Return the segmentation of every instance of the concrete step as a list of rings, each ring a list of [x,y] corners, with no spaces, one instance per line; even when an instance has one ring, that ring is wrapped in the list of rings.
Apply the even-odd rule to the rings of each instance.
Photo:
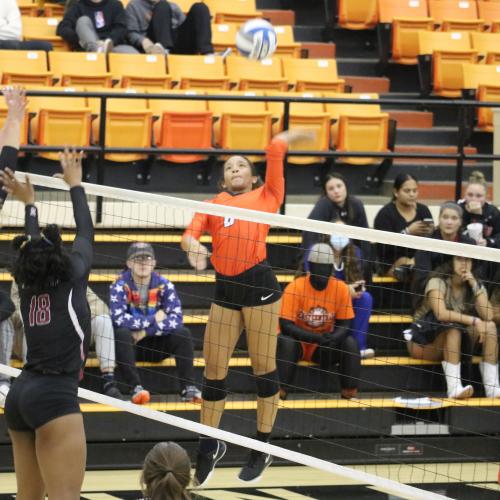
[[[415,144],[397,144],[395,148],[395,152],[402,153],[414,153],[437,154],[457,154],[457,146],[439,146]],[[442,164],[455,165],[457,160],[451,159],[415,159],[395,159],[394,164],[406,164],[410,162],[415,163],[422,163],[430,165],[444,165]],[[464,150],[466,154],[473,154],[477,153],[477,149],[473,147],[466,147]],[[476,163],[472,161],[466,161],[466,164],[471,165]],[[400,132],[398,131],[398,137]]]

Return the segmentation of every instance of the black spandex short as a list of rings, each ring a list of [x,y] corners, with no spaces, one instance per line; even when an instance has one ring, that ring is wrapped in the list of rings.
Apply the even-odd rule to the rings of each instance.
[[[216,273],[216,283],[214,303],[223,307],[235,310],[240,310],[244,307],[252,307],[270,304],[279,300],[282,294],[280,286],[274,274],[267,261],[263,261],[243,273],[233,276],[227,276]]]
[[[16,431],[33,431],[54,419],[69,414],[80,413],[77,394],[78,386],[78,376],[67,374],[48,375],[30,371],[24,370],[14,382],[8,394],[5,405],[5,415],[8,429]]]

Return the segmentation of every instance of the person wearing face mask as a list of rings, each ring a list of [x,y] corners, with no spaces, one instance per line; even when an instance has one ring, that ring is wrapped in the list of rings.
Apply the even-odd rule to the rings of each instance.
[[[106,53],[110,51],[118,53],[139,53],[134,48],[126,44],[127,28],[125,11],[122,3],[118,0],[80,0],[70,6],[57,28],[57,34],[69,43],[73,48],[89,52],[99,52]]]
[[[331,173],[326,176],[323,185],[323,194],[316,203],[308,217],[310,219],[329,222],[338,219],[342,220],[345,224],[359,227],[368,228],[368,223],[364,206],[362,201],[356,197],[349,194],[345,178],[340,173]],[[317,233],[303,232],[303,248],[308,249],[313,244],[324,240],[323,235]],[[367,241],[354,242],[359,246],[364,259],[369,260],[371,252],[370,243]]]
[[[308,264],[309,272],[304,276],[300,276],[287,286],[283,294],[282,304],[279,322],[281,334],[279,335],[277,356],[281,387],[280,394],[282,399],[286,399],[288,389],[293,383],[294,376],[297,362],[301,360],[312,361],[319,364],[322,369],[330,373],[337,364],[340,376],[341,396],[347,399],[354,398],[357,392],[360,370],[359,348],[355,338],[351,334],[351,321],[354,316],[349,288],[344,282],[337,279],[332,275],[335,261],[333,249],[327,243],[318,243],[313,245],[308,255]]]
[[[358,247],[353,244],[349,238],[340,234],[333,234],[330,239],[330,243],[334,251],[334,277],[347,283],[352,301],[353,309],[355,314],[351,326],[352,334],[357,341],[361,358],[366,359],[374,357],[375,351],[367,346],[367,341],[370,317],[372,312],[373,302],[372,295],[366,289],[366,281],[363,276],[362,267],[360,260],[361,253]]]
[[[393,197],[391,202],[382,207],[375,217],[374,224],[375,229],[397,233],[418,236],[430,236],[434,229],[433,219],[429,208],[425,205],[417,202],[418,194],[418,180],[411,174],[399,174],[395,179],[393,185]],[[408,270],[413,267],[415,263],[414,258],[415,250],[408,248],[378,243],[376,247],[378,270],[379,274],[401,278],[406,277],[403,270],[405,265]]]
[[[440,207],[438,224],[430,238],[442,240],[475,245],[476,241],[467,235],[461,232],[463,213],[462,208],[453,202],[446,202]],[[415,263],[413,277],[413,288],[415,293],[420,294],[424,291],[424,285],[429,273],[450,258],[448,255],[437,252],[422,250],[417,250],[415,254]],[[478,265],[476,270],[482,278],[483,275],[482,265]]]

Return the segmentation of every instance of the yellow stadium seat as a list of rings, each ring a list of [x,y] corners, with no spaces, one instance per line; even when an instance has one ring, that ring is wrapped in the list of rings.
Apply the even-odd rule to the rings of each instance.
[[[229,78],[225,75],[224,63],[221,57],[209,55],[169,55],[167,60],[169,73],[174,84],[178,84],[178,88],[183,89],[229,89]]]
[[[58,85],[63,86],[80,86],[101,88],[112,86],[112,76],[107,70],[106,56],[101,53],[63,52],[49,52],[49,67],[53,74],[54,78],[58,80]]]
[[[468,89],[476,89],[481,85],[500,86],[500,65],[468,64],[462,64],[463,72],[463,88]]]
[[[23,35],[24,40],[41,40],[50,42],[55,50],[62,51],[69,51],[69,46],[63,39],[56,34],[57,26],[61,18],[33,17],[24,16],[22,17]]]
[[[234,52],[236,49],[236,35],[238,30],[238,26],[233,23],[223,23],[219,24],[212,24],[212,44],[216,52],[222,52],[228,48],[232,48]]]
[[[492,26],[496,22],[500,22],[500,2],[496,1],[492,1],[478,0],[477,2],[478,12],[479,18],[484,20],[486,26]]]
[[[272,116],[264,101],[226,101],[219,100],[208,102],[209,108],[212,112],[215,120],[214,127],[214,141],[221,147],[227,149],[264,149],[270,141],[272,133]],[[235,91],[228,95],[263,96],[262,91]],[[254,161],[262,160],[262,156],[251,156],[249,160]],[[218,92],[214,95],[228,94],[226,92]]]
[[[380,23],[393,23],[394,18],[415,19],[428,19],[428,8],[426,0],[378,0],[378,15]]]
[[[165,57],[161,55],[145,54],[118,54],[112,53],[108,55],[109,61],[109,70],[112,75],[113,80],[119,82],[119,86],[123,88],[130,87],[143,90],[152,88],[161,89],[169,89],[171,86],[171,77],[167,74]]]
[[[338,19],[339,25],[343,28],[356,30],[361,29],[369,29],[374,27],[378,21],[377,4],[377,0],[339,0],[338,5]]]
[[[477,100],[488,102],[500,102],[500,85],[479,85],[477,93]],[[480,107],[477,112],[478,121],[477,125],[479,129],[489,132],[493,132],[493,115],[492,108],[488,107]]]
[[[250,19],[262,17],[262,13],[256,9],[256,5],[255,0],[205,0],[204,3],[206,3],[216,23],[242,23]]]
[[[239,90],[267,90],[284,91],[288,90],[288,80],[283,77],[280,58],[269,59],[265,59],[261,61],[254,61],[238,56],[231,56],[226,59],[227,74],[232,84],[236,84]]]
[[[471,33],[472,48],[478,52],[479,56],[485,59],[486,64],[495,64],[500,62],[500,33]]]
[[[293,85],[295,90],[300,92],[307,91],[320,91],[343,92],[345,80],[338,77],[336,60],[332,59],[296,59],[288,58],[282,60],[283,68],[283,73],[290,85]]]
[[[38,9],[39,11],[37,4],[32,1],[34,0],[17,0],[17,4],[21,13],[22,16],[36,16],[38,13]]]
[[[429,0],[429,14],[434,20],[436,24],[440,26],[443,31],[481,31],[484,25],[484,20],[478,19],[477,12],[476,0]]]
[[[389,115],[385,113],[381,113],[378,115],[373,115],[361,116],[357,114],[352,115],[346,114],[341,115],[339,119],[338,134],[336,146],[336,150],[342,152],[361,152],[365,151],[376,152],[388,152],[389,122]],[[371,158],[347,157],[338,160],[355,165],[365,165],[369,164],[380,163],[380,159]]]
[[[44,7],[44,15],[50,17],[63,17],[64,13],[64,8],[66,7],[62,4],[55,3],[45,2]]]
[[[295,43],[293,28],[292,26],[286,26],[275,26],[275,29],[277,37],[277,46],[276,50],[275,55],[280,56],[287,56],[297,58],[301,57],[301,44],[296,42]]]
[[[43,97],[29,97],[29,111],[34,117],[31,123],[32,137],[39,146],[58,146],[62,147],[68,145],[79,147],[89,146],[91,141],[91,132],[92,112],[85,97],[59,97],[43,96]],[[41,152],[39,156],[53,160],[58,160],[58,152]],[[77,89],[65,88],[68,95]]]
[[[47,54],[43,51],[18,51],[0,50],[0,71],[2,75],[2,84],[18,84],[29,85],[52,86],[52,73],[48,71],[47,60]]]
[[[171,147],[210,148],[212,132],[212,113],[207,110],[207,100],[155,99],[149,99],[149,108],[157,119],[154,123],[154,132],[155,142],[158,147]],[[176,163],[190,163],[207,159],[205,155],[178,155],[162,155],[162,159]],[[169,90],[167,94],[192,95],[197,95],[206,93],[194,90]],[[154,89],[149,89],[152,94]]]
[[[303,143],[298,144],[289,147],[289,152],[296,151],[326,151],[329,149],[330,131],[330,116],[325,110],[324,103],[292,102],[290,106],[289,128],[292,129],[296,128],[310,130],[315,133],[315,138],[313,142]],[[268,108],[271,112],[275,121],[273,132],[274,135],[283,129],[283,120],[284,104],[279,102],[268,101]],[[308,157],[289,156],[289,163],[302,165],[320,163],[325,161],[323,157],[307,156]],[[320,93],[306,92],[292,92],[288,93],[278,92],[265,92],[269,96],[282,96],[306,98],[322,97]]]

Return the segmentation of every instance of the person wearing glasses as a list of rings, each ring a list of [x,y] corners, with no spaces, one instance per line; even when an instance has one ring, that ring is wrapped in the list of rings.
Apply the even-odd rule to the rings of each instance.
[[[184,327],[182,309],[174,284],[154,271],[156,264],[154,250],[149,243],[137,242],[130,245],[127,254],[126,268],[110,288],[110,308],[115,334],[115,346],[117,366],[125,382],[132,387],[131,400],[137,404],[147,404],[150,400],[150,393],[142,387],[138,371],[135,365],[136,361],[158,362],[170,356],[174,356],[178,373],[181,399],[186,402],[201,402],[201,393],[194,383],[193,354],[193,345],[190,331]]]

